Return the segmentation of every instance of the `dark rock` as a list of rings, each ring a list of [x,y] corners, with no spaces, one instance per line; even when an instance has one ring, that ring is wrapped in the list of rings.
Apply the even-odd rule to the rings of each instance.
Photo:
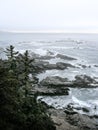
[[[88,113],[90,111],[86,108],[82,108],[83,111]]]
[[[39,103],[43,104],[44,108],[48,109],[51,108],[51,109],[55,107],[49,105],[43,101],[39,99],[38,102],[41,102]]]
[[[53,88],[57,87],[61,87],[59,88],[64,87],[62,88],[71,87],[76,87],[80,88],[78,87],[88,88],[97,87],[98,85],[94,79],[89,76],[83,75],[79,75],[77,76],[76,76],[74,81],[68,81],[68,79],[66,78],[62,78],[58,76],[47,77],[40,82],[40,83],[42,86],[55,87]]]
[[[38,95],[53,96],[64,95],[69,95],[69,89],[67,88],[60,88],[62,87],[58,88],[59,87],[53,88],[54,87],[49,88],[48,86],[40,86],[36,85],[38,86],[33,87],[32,92],[34,95],[36,93]]]
[[[89,109],[88,108],[80,107],[74,107],[74,106],[72,107],[76,110],[82,110],[84,112],[88,113],[89,111]]]
[[[54,77],[47,77],[40,82],[40,84],[44,86],[57,87],[66,87],[67,85],[71,85],[71,81],[70,83],[67,78],[63,78],[56,76]]]
[[[98,120],[98,115],[93,115],[93,118],[97,118]]]
[[[54,96],[65,95],[69,95],[69,93],[68,89],[63,90],[57,89],[53,90],[44,92],[38,92],[37,91],[38,95],[49,96]]]
[[[79,87],[91,87],[95,85],[89,85],[92,84],[96,84],[96,81],[92,78],[90,76],[84,75],[77,75],[76,77],[75,75],[75,80],[73,82],[73,87],[76,87],[74,86]]]
[[[46,64],[48,65],[44,66],[44,69],[48,70],[46,69],[53,70],[51,69],[63,70],[68,68],[69,67],[74,68],[76,67],[72,65],[67,63],[59,62],[55,64]]]
[[[46,55],[48,56],[40,56],[39,59],[44,60],[49,60],[53,58],[54,58],[54,56],[50,56]]]
[[[76,82],[80,83],[81,82],[89,83],[93,83],[95,80],[89,76],[85,75],[77,75],[76,77],[75,75]]]
[[[72,114],[74,115],[69,115],[67,116],[67,120],[71,125],[76,126],[80,129],[83,130],[97,130],[96,124],[97,126],[97,122],[89,117],[90,116],[79,114]]]
[[[38,72],[42,72],[46,70],[50,70],[54,69],[61,70],[67,69],[69,67],[74,68],[76,67],[72,65],[67,63],[59,62],[55,64],[49,64],[49,62],[38,60],[37,60],[33,63],[32,64],[33,67],[31,68],[35,67],[33,68],[36,68],[38,74]]]
[[[54,55],[54,53],[50,51],[48,51],[46,55],[43,56],[35,53],[33,52],[29,52],[30,56],[36,59],[41,60],[49,60],[53,58],[55,58]]]
[[[86,68],[88,66],[84,65],[80,65],[83,67],[81,68]]]
[[[68,68],[69,67],[74,68],[76,67],[72,65],[67,63],[59,62],[57,64],[56,62],[57,69],[59,69],[63,70]]]
[[[34,61],[36,62],[32,63],[32,67],[33,65],[32,70],[33,68],[34,67],[36,71],[36,73],[38,73],[42,72],[46,70],[45,66],[48,66],[49,62],[43,61],[37,60],[39,61]]]
[[[44,69],[48,70],[57,69],[57,68],[56,64],[46,64],[48,65],[44,66]]]
[[[83,108],[79,107],[72,107],[77,110],[81,110]]]
[[[76,114],[78,113],[72,110],[66,109],[65,109],[64,113],[65,111],[65,113],[71,115]]]
[[[65,55],[59,54],[57,54],[56,57],[59,58],[66,60],[76,60],[76,59]]]
[[[64,111],[65,113],[70,115],[73,114],[71,115],[76,114],[77,114],[77,112],[73,110],[73,106],[70,104],[69,103]]]
[[[86,68],[91,68],[90,64],[89,66],[88,66],[80,64],[77,64],[80,66],[85,69]]]
[[[94,65],[94,67],[98,67],[98,65]]]

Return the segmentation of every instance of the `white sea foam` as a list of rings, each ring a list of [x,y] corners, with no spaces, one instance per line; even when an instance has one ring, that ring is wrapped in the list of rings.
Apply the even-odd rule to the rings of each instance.
[[[41,79],[40,80],[48,76],[57,76],[69,78],[71,80],[73,80],[75,76],[76,75],[85,74],[94,77],[98,78],[98,68],[93,65],[98,65],[98,35],[96,34],[52,34],[26,34],[14,34],[8,33],[6,34],[0,34],[0,43],[1,47],[5,47],[4,48],[11,44],[15,46],[21,53],[24,53],[25,50],[31,50],[31,51],[43,56],[46,55],[47,55],[48,51],[52,51],[54,54],[55,55],[59,53],[60,54],[67,55],[77,59],[76,61],[69,61],[71,62],[66,61],[64,62],[70,63],[80,68],[69,68],[62,71],[63,70],[50,70],[37,76]],[[92,89],[91,90],[85,89],[86,90],[80,89],[71,89],[70,95],[68,96],[45,97],[42,97],[44,101],[56,107],[57,108],[62,108],[66,107],[66,105],[70,103],[74,103],[74,105],[81,106],[89,107],[90,105],[90,112],[94,114],[97,113],[98,115],[98,99],[97,101],[98,95],[98,90]],[[63,62],[65,61],[63,60],[62,60],[58,58],[59,59],[51,59],[50,63]],[[86,68],[84,67],[83,69],[82,65],[86,65],[87,66]],[[95,107],[96,105],[96,109],[94,109]],[[90,65],[91,67],[88,66]]]
[[[62,109],[66,108],[68,104],[72,104],[73,107],[75,111],[76,111],[82,114],[93,115],[98,115],[98,99],[93,100],[94,96],[93,94],[92,97],[93,98],[87,98],[86,100],[87,92],[84,93],[85,90],[86,92],[86,88],[84,89],[85,88],[79,89],[77,88],[75,91],[74,88],[70,88],[71,91],[68,96],[52,96],[54,97],[46,96],[41,96],[38,98],[45,102],[49,105],[51,105],[56,108],[58,109]],[[98,93],[98,88],[93,88],[95,89],[88,89],[89,94],[90,93],[94,93],[95,91],[97,95]],[[88,109],[89,112],[86,112],[81,109],[84,108]],[[84,95],[84,99],[82,100],[81,96],[82,98]],[[79,96],[80,94],[80,98],[78,98]]]

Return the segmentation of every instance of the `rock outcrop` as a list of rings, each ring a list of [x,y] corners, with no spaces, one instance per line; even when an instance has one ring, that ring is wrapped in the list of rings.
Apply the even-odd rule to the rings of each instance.
[[[35,63],[31,64],[40,72],[48,70],[54,70],[52,69],[63,70],[69,68],[74,68],[76,67],[68,63],[58,62],[55,64],[50,64],[49,62],[43,61],[37,60],[39,61],[35,61]]]
[[[84,115],[77,113],[72,114],[66,113],[62,110],[50,109],[49,108],[49,112],[48,112],[55,124],[57,130],[98,130],[98,123],[95,118],[92,118],[86,115]]]
[[[56,57],[61,59],[68,60],[77,60],[75,58],[64,55],[61,54],[57,54]]]
[[[73,83],[69,82],[67,78],[62,78],[58,76],[53,76],[55,77],[51,76],[53,77],[47,77],[40,82],[40,83],[42,86],[55,87],[61,87],[59,88],[64,87],[66,87],[68,84],[68,86],[72,84]]]
[[[90,76],[82,75],[78,75],[74,78],[76,79],[72,81],[70,81],[66,78],[62,78],[58,76],[47,77],[40,82],[40,83],[42,86],[55,87],[79,87],[77,88],[81,87],[88,88],[93,87],[91,88],[96,87],[98,86],[98,85],[96,81],[92,78]]]
[[[58,87],[52,88],[54,87],[49,88],[48,86],[40,86],[36,85],[38,86],[33,87],[32,93],[37,94],[37,96],[41,95],[48,96],[54,96],[65,95],[69,95],[69,89],[67,88]]]
[[[92,78],[90,76],[84,75],[77,75],[76,77],[75,75],[75,80],[73,82],[73,86],[76,87],[74,86],[79,87],[85,87],[83,88],[88,87],[94,87],[94,83],[96,86],[98,85],[96,81]]]

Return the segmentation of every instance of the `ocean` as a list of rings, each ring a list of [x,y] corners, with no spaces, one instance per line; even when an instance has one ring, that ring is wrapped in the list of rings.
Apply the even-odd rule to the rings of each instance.
[[[22,53],[26,50],[29,50],[30,52],[34,52],[40,55],[47,55],[49,51],[50,53],[51,51],[54,55],[59,54],[61,54],[69,56],[78,59],[74,61],[67,61],[63,59],[57,58],[52,59],[47,61],[51,63],[64,62],[70,63],[78,67],[74,68],[70,68],[63,70],[48,70],[45,72],[38,75],[36,76],[38,77],[40,81],[48,76],[58,76],[62,77],[67,78],[70,80],[74,79],[76,75],[85,75],[83,74],[90,76],[96,80],[98,81],[98,34],[85,34],[57,33],[8,33],[0,32],[0,47],[4,49],[10,45],[12,45],[16,47],[14,48]],[[59,109],[64,108],[70,103],[74,103],[74,106],[82,107],[86,107],[90,110],[89,114],[92,115],[97,114],[98,116],[98,88],[94,88],[90,89],[84,88],[78,89],[80,88],[70,88],[71,92],[68,96],[57,96],[51,97],[47,96],[41,97],[43,101]],[[2,49],[1,50],[0,57],[5,58],[5,56],[2,52]],[[82,66],[87,66],[83,68]]]

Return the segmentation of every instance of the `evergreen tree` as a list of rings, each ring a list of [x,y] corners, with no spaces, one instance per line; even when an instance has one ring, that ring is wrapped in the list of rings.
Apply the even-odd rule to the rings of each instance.
[[[10,73],[10,71],[8,69],[0,67],[0,130],[4,130],[3,129],[7,130],[11,129],[9,130],[14,130],[14,127],[16,127],[14,123],[15,120],[18,120],[14,118],[18,115],[18,114],[20,110],[20,107],[19,103],[20,105],[18,90],[18,84],[19,86],[18,80],[14,77],[13,73]]]
[[[18,51],[14,51],[14,46],[10,45],[8,48],[7,47],[5,52],[8,58],[9,63],[9,67],[11,71],[12,69],[14,71],[16,67],[16,57],[18,53]]]
[[[1,67],[0,68],[0,130],[36,130],[55,130],[55,127],[53,123],[49,117],[46,113],[45,106],[44,106],[40,103],[35,102],[33,97],[29,96],[26,96],[25,98],[25,94],[21,92],[19,88],[21,88],[20,83],[22,81],[17,80],[15,74],[10,71],[9,70],[9,69],[3,66]],[[28,89],[29,85],[28,85],[27,90],[28,92]],[[27,72],[29,73],[29,69]]]
[[[24,66],[22,77],[23,77],[22,81],[23,79],[23,84],[25,92],[25,97],[26,97],[30,94],[31,88],[32,86],[31,81],[29,77],[30,72],[31,68],[31,64],[34,60],[35,59],[30,59],[30,57],[27,49],[24,54],[25,55],[21,55],[21,57],[22,57],[20,62],[24,63],[23,64],[23,68]]]

